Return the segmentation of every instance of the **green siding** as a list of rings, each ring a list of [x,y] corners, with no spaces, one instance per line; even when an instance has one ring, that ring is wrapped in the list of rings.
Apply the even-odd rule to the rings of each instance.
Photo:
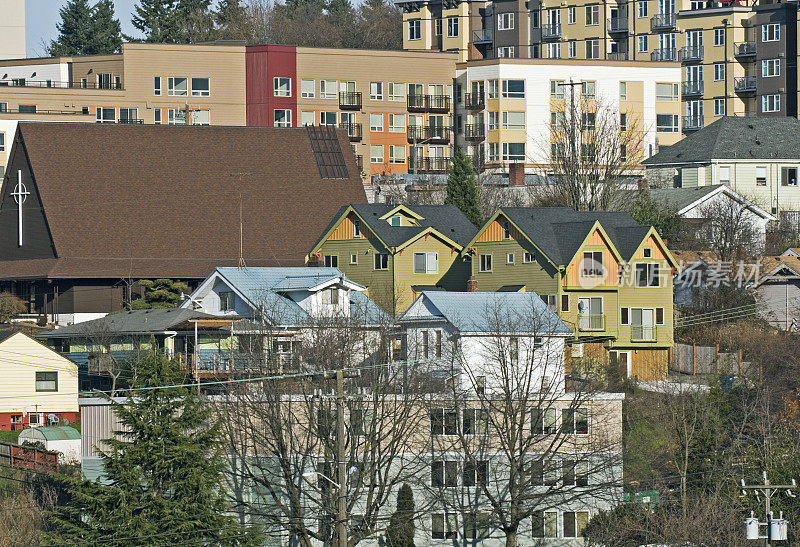
[[[671,266],[666,260],[652,260],[648,259],[641,261],[646,263],[658,262],[660,271],[668,273],[661,275],[661,286],[657,288],[653,287],[638,287],[625,285],[620,288],[619,307],[636,308],[664,308],[664,325],[656,325],[656,342],[630,342],[631,330],[630,325],[619,325],[619,336],[614,346],[622,346],[635,348],[640,347],[669,347],[673,345],[673,332],[674,328],[673,319],[673,280],[670,274]],[[637,261],[633,261],[629,267],[634,270]],[[617,319],[620,313],[618,308],[617,313]]]
[[[503,241],[501,242],[492,242],[476,243],[477,254],[472,257],[472,272],[478,284],[478,291],[494,292],[504,286],[513,285],[525,285],[525,290],[541,294],[556,294],[558,285],[556,277],[557,271],[552,265],[543,260],[541,253],[535,251],[530,244],[523,245],[516,241]],[[480,258],[481,254],[492,254],[492,272],[480,272]],[[530,252],[535,256],[535,261],[530,263],[523,262],[525,252]],[[514,253],[514,264],[508,264],[506,256],[510,253]]]
[[[392,257],[389,255],[389,268],[385,270],[374,270],[374,256],[376,252],[382,252],[382,246],[377,240],[373,242],[366,239],[352,239],[350,240],[341,240],[327,241],[322,244],[318,252],[323,255],[338,255],[338,268],[351,280],[368,288],[370,297],[387,311],[391,311],[392,293]],[[357,264],[350,264],[350,254],[357,254]]]
[[[469,273],[469,264],[461,258],[459,251],[452,251],[452,247],[433,235],[426,237],[420,238],[395,255],[395,266],[398,307],[398,313],[403,312],[413,301],[415,296],[412,287],[420,285],[439,286],[450,291],[465,291]],[[414,273],[414,253],[436,252],[438,256],[438,272],[434,274],[420,274]]]

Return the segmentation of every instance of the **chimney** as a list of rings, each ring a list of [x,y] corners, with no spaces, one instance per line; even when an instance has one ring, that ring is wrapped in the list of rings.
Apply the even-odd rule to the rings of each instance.
[[[513,163],[509,165],[509,186],[525,186],[525,174],[524,163]]]
[[[645,190],[649,188],[649,185],[647,179],[643,177],[643,178],[639,179],[637,185],[639,190]]]
[[[474,275],[471,275],[467,282],[467,292],[478,292],[478,285],[477,280],[476,280]]]

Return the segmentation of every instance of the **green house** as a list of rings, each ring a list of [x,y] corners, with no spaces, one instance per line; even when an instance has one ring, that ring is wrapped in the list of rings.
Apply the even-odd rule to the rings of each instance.
[[[476,232],[474,225],[454,205],[423,205],[415,206],[380,204],[361,204],[342,207],[306,257],[307,264],[339,268],[350,279],[368,288],[368,296],[394,316],[404,311],[423,290],[464,290],[470,271],[469,256],[462,254],[464,246]]]
[[[643,379],[661,378],[667,371],[669,349],[673,344],[673,274],[679,266],[654,228],[638,224],[628,213],[610,212],[576,212],[570,208],[502,208],[495,212],[467,245],[462,254],[472,257],[469,290],[488,291],[534,291],[572,328],[575,334],[571,349],[572,357],[593,356],[604,362],[616,360],[628,376]]]

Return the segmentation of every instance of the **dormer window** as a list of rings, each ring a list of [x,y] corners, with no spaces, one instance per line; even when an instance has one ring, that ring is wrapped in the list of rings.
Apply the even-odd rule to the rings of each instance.
[[[353,220],[353,237],[358,239],[361,235],[361,221],[357,219]]]
[[[322,303],[326,305],[339,305],[339,290],[336,288],[332,288],[330,289],[326,289],[322,291]]]
[[[234,309],[234,300],[232,292],[228,291],[229,292],[219,292],[219,311],[229,311]]]
[[[401,226],[401,217],[400,215],[396,215],[391,217],[390,217],[389,221],[391,226]]]

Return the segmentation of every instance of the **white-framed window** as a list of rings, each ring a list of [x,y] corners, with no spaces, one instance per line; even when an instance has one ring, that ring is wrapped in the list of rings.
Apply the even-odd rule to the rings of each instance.
[[[436,37],[437,36],[442,36],[443,23],[441,18],[436,18],[434,22],[434,28]]]
[[[337,123],[337,113],[333,111],[321,111],[319,115],[319,126],[335,126]]]
[[[503,161],[524,161],[526,157],[525,152],[525,142],[513,143],[504,142],[502,147],[503,153]]]
[[[762,62],[762,77],[775,77],[780,75],[780,59],[763,59]]]
[[[589,424],[588,409],[584,407],[578,407],[576,408],[568,408],[562,409],[562,428],[565,434],[588,435],[589,431]]]
[[[498,14],[498,30],[513,30],[515,27],[515,23],[514,12],[507,12]]]
[[[656,132],[678,132],[678,115],[674,114],[656,114]]]
[[[291,86],[291,78],[285,77],[274,77],[274,96],[279,97],[290,97],[292,93]]]
[[[512,265],[514,264],[515,260],[515,254],[513,253],[507,253],[507,264]]]
[[[495,111],[487,111],[488,125],[488,130],[495,130],[499,129],[499,112]]]
[[[502,98],[525,98],[525,80],[502,80]]]
[[[777,23],[771,23],[762,25],[762,42],[771,42],[780,40],[780,25]]]
[[[188,96],[188,79],[185,77],[168,77],[168,96]]]
[[[555,112],[551,112],[551,116],[550,125],[551,130],[560,130],[565,128],[565,122],[566,118],[565,116],[565,112],[561,111],[557,111]]]
[[[659,263],[639,263],[635,265],[636,287],[642,288],[649,287],[660,287],[660,280]]]
[[[301,98],[315,98],[315,79],[301,79]]]
[[[589,511],[563,511],[563,538],[576,538],[583,537],[583,532],[589,520]]]
[[[716,47],[721,47],[725,45],[725,28],[713,28],[713,45]]]
[[[162,81],[161,77],[157,76],[154,79],[154,96],[161,96],[162,92]],[[85,83],[87,79],[83,78],[81,81],[82,83],[82,87],[86,87]]]
[[[353,252],[350,256],[350,264],[352,265],[356,265],[358,262],[358,255],[354,253]]]
[[[497,52],[498,58],[515,58],[515,46],[503,46],[498,48]]]
[[[292,111],[289,109],[274,109],[274,127],[292,127]]]
[[[370,132],[383,132],[384,128],[384,113],[370,113]]]
[[[586,56],[587,59],[600,59],[600,48],[599,39],[594,38],[585,40]]]
[[[6,134],[5,132],[0,132],[0,152],[5,152],[6,150],[5,140]]]
[[[780,111],[780,94],[771,94],[767,95],[762,95],[762,112],[776,112]]]
[[[557,42],[547,43],[547,58],[554,59],[558,59],[561,57],[560,52],[560,46],[561,44]]]
[[[384,163],[384,149],[383,145],[376,145],[372,144],[370,147],[370,163]]]
[[[458,534],[457,519],[457,515],[453,513],[431,513],[431,535],[432,539],[456,539]]]
[[[324,257],[324,261],[325,267],[338,267],[338,255],[325,255]]]
[[[311,126],[315,125],[315,111],[301,111],[301,126]]]
[[[558,511],[535,511],[532,515],[532,537],[537,538],[558,538]]]
[[[516,130],[525,130],[525,111],[502,111],[502,119],[503,129]]]
[[[714,81],[725,81],[725,63],[714,63]]]
[[[191,96],[210,96],[210,78],[206,77],[191,77]]]
[[[388,261],[389,255],[386,253],[376,253],[374,256],[374,270],[388,270]]]
[[[595,4],[585,6],[585,26],[594,26],[599,25],[599,5]]]
[[[577,41],[575,40],[570,40],[568,43],[568,57],[571,58],[576,58],[577,56]]]
[[[186,112],[184,109],[180,109],[170,108],[168,111],[168,125],[184,125],[187,123],[186,116]]]
[[[320,98],[325,99],[338,99],[338,82],[335,80],[320,80]]]
[[[457,37],[459,34],[459,16],[452,16],[447,18],[447,37]]]
[[[636,4],[636,12],[638,18],[648,18],[648,0],[638,0]]]
[[[719,184],[726,185],[730,185],[730,176],[731,170],[730,166],[719,166]]]
[[[656,82],[656,101],[670,101],[668,102],[678,101],[679,93],[679,87],[678,83],[660,83]]]
[[[383,100],[383,82],[370,82],[370,100]]]
[[[96,107],[96,119],[97,123],[116,123],[116,109],[112,107]]]
[[[564,80],[550,80],[550,99],[563,99],[565,91]]]
[[[159,125],[157,124],[162,124],[162,113],[161,109],[157,108],[155,109],[154,110],[154,124]]]
[[[619,122],[619,127],[620,131],[627,131],[627,112],[622,112],[624,113],[620,113]]]
[[[623,101],[627,100],[627,82],[623,81],[619,81],[619,98],[622,102]]]
[[[210,118],[210,110],[206,109],[197,109],[190,112],[191,120],[191,125],[211,125]]]
[[[584,100],[594,100],[596,97],[596,81],[581,81],[581,98]]]
[[[438,274],[438,253],[434,252],[424,252],[422,253],[414,253],[413,260],[415,274]]]
[[[487,85],[487,98],[492,99],[498,98],[499,94],[499,85],[498,80],[488,80]]]
[[[389,162],[393,164],[406,164],[406,147],[403,145],[389,145],[389,156],[390,154]]]
[[[481,254],[479,257],[480,262],[479,267],[480,272],[492,272],[492,254]]]
[[[404,114],[389,114],[389,132],[400,133],[406,133],[406,120]]]
[[[757,166],[755,169],[756,186],[767,186],[767,166]]]
[[[725,99],[723,98],[714,98],[714,116],[725,116],[725,112],[726,108]]]
[[[585,277],[601,277],[605,275],[605,272],[603,264],[603,251],[587,251],[583,253],[581,271],[581,275]]]
[[[58,372],[35,372],[35,390],[38,392],[54,392],[58,391]]]
[[[388,82],[388,101],[405,101],[405,84],[396,82]]]
[[[569,6],[567,9],[567,23],[570,24],[575,24],[576,22],[576,11],[577,11],[575,6]]]
[[[0,102],[0,112],[4,112],[2,113],[8,112],[8,103],[6,102]]]
[[[619,161],[623,162],[627,162],[627,145],[625,144],[620,144],[619,151]]]
[[[637,38],[637,52],[642,53],[647,52],[649,48],[648,41],[648,35],[638,35]]]
[[[421,40],[421,19],[412,19],[407,22],[407,36],[409,41]]]
[[[499,144],[496,142],[490,142],[488,146],[488,162],[495,162],[499,161]]]

